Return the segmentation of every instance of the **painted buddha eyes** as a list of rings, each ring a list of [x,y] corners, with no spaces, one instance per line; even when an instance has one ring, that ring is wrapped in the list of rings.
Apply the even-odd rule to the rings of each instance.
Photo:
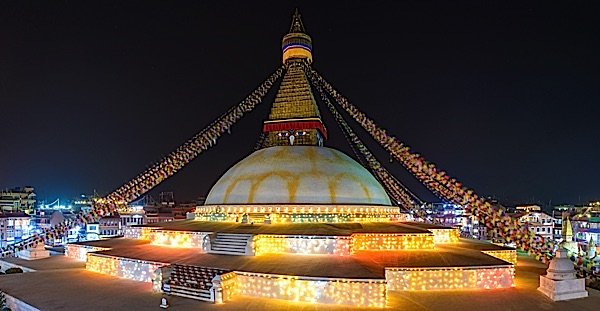
[[[281,132],[277,134],[280,137],[299,136],[303,136],[309,134],[305,131],[290,131],[286,132]]]

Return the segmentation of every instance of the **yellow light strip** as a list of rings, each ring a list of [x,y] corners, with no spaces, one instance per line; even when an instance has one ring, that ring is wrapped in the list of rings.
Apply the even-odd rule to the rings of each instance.
[[[72,244],[68,244],[65,250],[65,256],[80,261],[86,261],[88,252],[92,252],[110,250],[110,248],[98,247],[84,245]]]
[[[363,233],[349,236],[301,236],[279,235],[256,235],[253,240],[254,252],[256,256],[268,254],[280,254],[284,253],[303,254],[325,254],[345,256],[349,255],[356,251],[384,251],[407,250],[429,250],[434,249],[434,235],[430,234],[396,234]]]
[[[415,250],[434,249],[434,236],[431,234],[386,234],[372,233],[358,234],[352,234],[352,247],[353,251],[381,251],[404,250]]]
[[[240,295],[314,303],[349,305],[364,307],[385,307],[387,290],[448,290],[471,289],[488,289],[505,288],[514,286],[514,265],[501,266],[406,268],[385,268],[385,279],[356,279],[294,276],[234,271],[221,275],[221,283],[223,290],[223,301],[230,300],[233,295]],[[86,270],[146,282],[152,282],[155,270],[168,264],[101,255],[90,253],[87,261]]]
[[[277,235],[255,235],[253,242],[255,255],[258,256],[268,254],[284,253],[305,254],[323,254],[340,255],[342,256],[351,254],[351,237],[347,236],[299,236]]]
[[[399,208],[390,206],[374,206],[352,205],[207,205],[196,207],[196,214],[224,213],[229,214],[260,213],[302,214],[399,214]]]
[[[516,250],[495,250],[493,251],[483,251],[481,252],[486,254],[505,261],[515,265],[517,264],[517,255]]]
[[[465,267],[443,268],[386,268],[385,271],[388,290],[406,291],[423,290],[444,290],[467,289],[483,289],[506,288],[514,286],[514,266],[497,266],[493,267]]]
[[[201,250],[205,250],[204,243],[206,237],[209,233],[204,232],[176,231],[157,229],[153,229],[143,230],[138,239],[148,240],[152,245],[182,248],[196,248]]]
[[[161,263],[118,257],[107,256],[91,253],[87,255],[86,270],[103,274],[120,277],[132,280],[144,282],[152,282],[154,271],[160,267],[167,265],[166,263]]]
[[[237,294],[241,295],[303,302],[348,305],[363,307],[385,307],[386,303],[386,286],[384,280],[362,280],[327,278],[317,278],[262,274],[241,272],[236,272],[237,276]]]
[[[427,229],[432,232],[434,236],[434,242],[437,244],[454,243],[458,243],[460,238],[460,233],[458,228],[448,228],[444,229]]]

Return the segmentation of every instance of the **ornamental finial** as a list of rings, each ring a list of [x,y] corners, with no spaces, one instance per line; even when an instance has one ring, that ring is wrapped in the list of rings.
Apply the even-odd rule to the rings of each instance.
[[[312,61],[312,38],[305,33],[305,29],[298,9],[296,8],[292,17],[292,22],[290,28],[289,33],[284,36],[282,41],[283,63],[287,63],[288,60],[293,59],[302,59],[307,60],[310,64]]]
[[[292,22],[290,28],[289,33],[305,33],[305,29],[301,19],[301,16],[299,12],[298,8],[296,8],[292,18]]]

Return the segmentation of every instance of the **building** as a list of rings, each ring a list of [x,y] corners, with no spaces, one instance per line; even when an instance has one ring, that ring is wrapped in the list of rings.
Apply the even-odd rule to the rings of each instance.
[[[568,217],[568,215],[563,216],[562,214],[560,215],[556,215],[558,216],[553,215],[554,221],[555,219],[554,226],[553,235],[555,241],[559,242],[562,240],[563,222],[563,217]]]
[[[21,212],[31,213],[35,207],[36,203],[36,195],[33,187],[26,186],[24,187],[9,189],[0,191],[0,211],[5,212],[16,212],[23,211]]]
[[[100,231],[100,227],[99,223],[88,223],[86,226],[86,235],[85,240],[90,241],[98,240],[101,238]]]
[[[0,215],[0,246],[4,247],[9,244],[19,241],[30,236],[32,227],[30,222],[31,218],[30,216],[23,212],[2,212]]]
[[[524,212],[518,212],[512,215],[513,217],[517,218],[519,223],[524,224],[528,226],[530,230],[543,237],[547,239],[555,239],[555,225],[556,221],[555,218],[548,214],[540,211],[534,208],[530,209],[520,209]]]
[[[524,205],[518,205],[514,208],[518,211],[521,212],[539,212],[543,209],[538,205],[532,204],[526,204]]]
[[[192,202],[188,203],[183,203],[179,204],[175,207],[172,210],[172,212],[174,220],[182,220],[187,219],[187,214],[195,211],[196,207],[198,206],[196,202]]]
[[[199,203],[197,202],[177,203],[174,199],[173,192],[164,192],[159,195],[159,203],[152,200],[146,200],[148,204],[144,205],[143,209],[145,213],[145,223],[149,224],[163,222],[186,219],[186,214],[194,211]],[[199,202],[205,202],[202,197]]]
[[[113,213],[113,215],[105,216],[100,218],[98,224],[98,229],[100,238],[116,237],[123,234],[123,227],[121,222],[121,218],[119,213]]]
[[[592,241],[595,243],[594,245],[600,241],[600,229],[596,228],[591,228],[593,229],[582,229],[576,233],[575,237],[576,241],[586,243],[590,243],[588,242]]]
[[[88,195],[82,194],[78,197],[72,200],[71,205],[70,205],[73,212],[77,213],[80,212],[89,212],[92,208],[94,201],[94,199],[98,198],[98,196],[95,192],[93,195]]]
[[[140,205],[128,205],[127,207],[119,210],[119,214],[122,229],[130,226],[146,224],[146,218],[145,214],[144,207]]]

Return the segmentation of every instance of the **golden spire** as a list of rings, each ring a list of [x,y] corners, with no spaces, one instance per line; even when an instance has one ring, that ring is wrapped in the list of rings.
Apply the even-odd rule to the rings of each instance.
[[[305,33],[305,29],[301,19],[301,16],[297,7],[292,18],[292,22],[290,28],[289,33]]]
[[[289,59],[302,59],[307,60],[310,64],[312,61],[312,38],[305,33],[305,29],[298,9],[296,9],[292,18],[292,24],[291,22],[289,33],[284,36],[282,40],[283,61],[285,65]]]
[[[311,38],[304,33],[304,26],[297,9],[293,16],[290,31],[282,40],[283,60],[286,67],[286,71],[272,105],[268,120],[264,121],[263,128],[266,138],[263,147],[287,145],[305,145],[322,146],[327,137],[327,131],[324,125],[309,82],[304,69],[303,61],[312,62],[311,46]]]
[[[562,236],[564,241],[569,241],[569,242],[573,240],[573,230],[570,219],[568,213],[566,217],[563,221]]]

